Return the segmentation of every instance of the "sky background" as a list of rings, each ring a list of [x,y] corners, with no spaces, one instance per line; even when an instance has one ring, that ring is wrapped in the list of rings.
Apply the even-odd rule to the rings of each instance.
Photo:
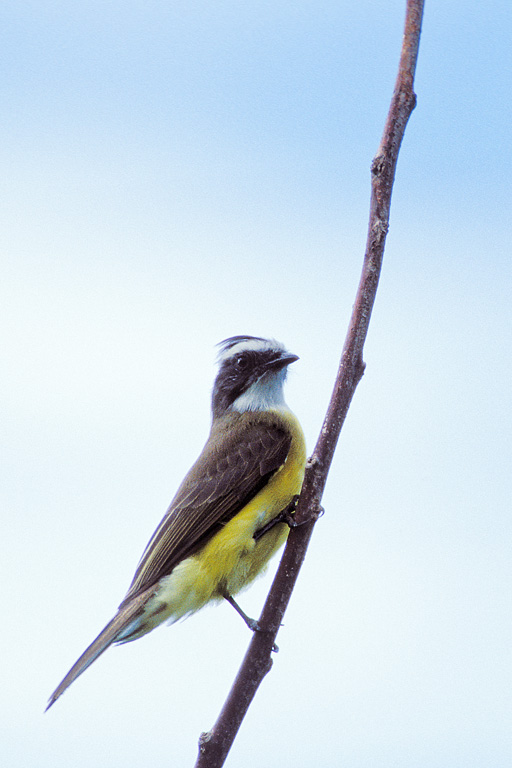
[[[248,630],[228,605],[215,607],[127,646],[111,649],[44,715],[45,702],[64,674],[113,613],[128,587],[141,551],[207,436],[216,343],[233,334],[275,336],[302,358],[290,370],[286,399],[301,419],[311,451],[327,405],[360,273],[367,228],[371,161],[380,139],[395,79],[403,27],[404,1],[377,2],[100,0],[4,2],[0,11],[0,218],[0,341],[3,373],[0,380],[3,629],[1,639],[0,751],[8,768],[193,766],[198,735],[212,726],[248,644]],[[416,81],[418,100],[400,153],[383,272],[365,351],[366,371],[350,410],[324,494],[325,516],[319,521],[279,638],[279,651],[225,765],[324,768],[508,768],[512,760],[511,700],[512,584],[510,492],[511,190],[510,135],[511,8],[508,0],[475,3],[429,0],[426,10]],[[257,617],[276,564],[239,602]]]

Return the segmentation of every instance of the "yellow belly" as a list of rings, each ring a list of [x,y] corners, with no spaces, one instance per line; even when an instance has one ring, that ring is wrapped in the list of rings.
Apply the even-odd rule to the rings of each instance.
[[[169,576],[162,579],[155,595],[146,605],[138,631],[128,639],[134,639],[150,631],[165,620],[173,622],[198,610],[212,600],[220,600],[226,594],[234,595],[247,586],[262,572],[269,560],[286,540],[289,530],[287,524],[277,524],[255,542],[254,533],[279,514],[301,490],[306,460],[305,442],[301,427],[293,414],[288,413],[286,418],[287,424],[292,433],[292,442],[286,461],[265,487],[200,550],[177,565]]]

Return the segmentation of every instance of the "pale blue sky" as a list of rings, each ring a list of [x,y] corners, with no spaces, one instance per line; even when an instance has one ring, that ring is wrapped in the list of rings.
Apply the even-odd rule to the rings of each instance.
[[[143,547],[207,436],[215,343],[238,332],[275,336],[301,357],[287,383],[287,399],[302,421],[312,449],[329,396],[359,276],[368,217],[369,167],[380,138],[396,74],[404,10],[403,0],[387,2],[58,2],[3,2],[1,10],[0,336],[4,373],[0,380],[3,605],[0,749],[9,768],[192,766],[199,734],[212,725],[248,643],[247,630],[229,606],[211,608],[175,627],[160,629],[135,644],[110,650],[43,716],[47,696],[123,598]],[[418,99],[399,159],[384,268],[365,353],[367,372],[355,396],[327,485],[321,518],[279,639],[280,650],[247,718],[226,766],[393,768],[504,768],[512,763],[511,659],[510,364],[511,319],[510,6],[507,0],[473,4],[430,0],[426,12],[416,83]],[[271,574],[240,598],[248,612],[258,615]]]

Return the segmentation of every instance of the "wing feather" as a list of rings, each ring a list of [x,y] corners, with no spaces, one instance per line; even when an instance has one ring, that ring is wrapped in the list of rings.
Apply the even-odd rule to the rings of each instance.
[[[200,456],[183,481],[166,514],[146,547],[122,606],[169,574],[178,563],[205,543],[266,485],[271,477],[285,462],[291,443],[291,435],[278,416],[266,416],[263,420],[260,413],[257,420],[233,416],[219,427],[215,425]]]

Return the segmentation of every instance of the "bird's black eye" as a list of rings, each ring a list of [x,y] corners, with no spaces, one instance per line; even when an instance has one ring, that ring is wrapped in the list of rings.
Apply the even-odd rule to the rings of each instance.
[[[237,371],[244,371],[247,369],[248,365],[248,360],[246,356],[244,355],[238,355],[234,360],[234,364]]]

